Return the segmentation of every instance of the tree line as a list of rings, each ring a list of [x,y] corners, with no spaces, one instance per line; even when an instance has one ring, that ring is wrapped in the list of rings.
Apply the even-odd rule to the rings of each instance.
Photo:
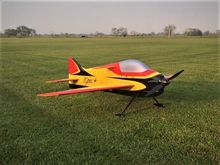
[[[139,33],[135,31],[134,30],[129,33],[131,34],[128,34],[127,28],[122,27],[118,28],[112,28],[112,35],[117,36],[122,36],[124,37],[128,35],[133,36],[166,36],[170,38],[171,37],[174,35],[192,36],[199,36],[218,35],[220,34],[220,30],[216,30],[216,32],[212,33],[209,31],[208,30],[203,32],[200,29],[196,28],[189,28],[185,29],[185,30],[182,34],[180,33],[174,33],[175,29],[176,31],[176,26],[172,24],[171,24],[164,27],[163,32],[155,33],[156,32],[146,33]]]
[[[4,32],[5,36],[11,37],[9,36],[18,37],[24,37],[35,36],[36,34],[36,30],[31,28],[29,28],[26,26],[22,26],[24,25],[20,26],[19,26],[15,29],[6,29]]]
[[[111,36],[120,36],[124,37],[129,36],[166,36],[169,38],[175,35],[176,36],[203,36],[216,35],[220,35],[220,30],[216,30],[216,31],[211,33],[209,30],[202,32],[200,29],[196,28],[188,28],[182,33],[175,33],[176,27],[175,25],[171,24],[168,25],[163,28],[163,32],[155,33],[156,32],[146,33],[139,33],[134,30],[129,32],[128,34],[128,29],[125,27],[113,27],[111,30]],[[101,32],[97,32],[88,34],[71,34],[67,33],[53,34],[54,33],[48,34],[37,34],[36,30],[32,28],[26,27],[28,26],[21,25],[14,29],[5,29],[3,34],[1,34],[1,36],[10,37],[21,37],[40,36],[60,37],[79,37],[98,36],[108,36],[109,34],[108,35]]]

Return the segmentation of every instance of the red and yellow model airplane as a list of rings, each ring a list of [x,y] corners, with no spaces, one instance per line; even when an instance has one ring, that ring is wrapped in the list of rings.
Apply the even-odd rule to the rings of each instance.
[[[38,94],[38,96],[54,96],[67,95],[81,93],[89,92],[102,91],[125,95],[132,96],[132,98],[128,104],[122,112],[115,114],[121,116],[127,109],[134,99],[136,97],[152,97],[155,101],[155,105],[159,107],[165,107],[159,103],[155,97],[163,93],[165,87],[171,82],[169,81],[173,79],[185,70],[182,70],[173,75],[169,76],[165,76],[162,74],[149,68],[148,66],[141,62],[137,60],[131,59],[100,66],[86,69],[81,66],[75,59],[69,57],[68,62],[68,68],[69,76],[67,79],[53,80],[46,82],[53,83],[68,82],[71,89],[63,91],[53,92],[48,93]]]

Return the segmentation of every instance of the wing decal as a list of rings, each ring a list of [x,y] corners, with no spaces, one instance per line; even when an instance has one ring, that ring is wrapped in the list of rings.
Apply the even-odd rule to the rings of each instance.
[[[134,86],[135,85],[117,85],[113,86],[102,86],[90,87],[86,87],[77,89],[73,89],[62,91],[54,92],[39,94],[36,96],[43,96],[45,97],[50,96],[54,96],[67,95],[72,94],[83,93],[90,92],[101,91],[115,89],[119,89],[130,88]]]
[[[58,80],[50,80],[46,82],[49,83],[55,83],[64,82],[73,81],[77,81],[79,79],[60,79]]]

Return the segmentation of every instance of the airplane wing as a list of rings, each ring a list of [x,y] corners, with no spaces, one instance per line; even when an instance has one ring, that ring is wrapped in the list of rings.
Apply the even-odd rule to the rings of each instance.
[[[91,87],[85,87],[77,89],[73,89],[62,91],[54,92],[39,94],[36,96],[43,96],[45,97],[50,96],[54,96],[67,95],[71,94],[84,93],[89,92],[102,91],[106,90],[117,89],[130,88],[134,86],[135,85],[130,85],[126,84],[128,85],[111,85]]]
[[[55,83],[64,82],[73,81],[77,81],[79,79],[61,79],[57,80],[48,80],[47,83]]]

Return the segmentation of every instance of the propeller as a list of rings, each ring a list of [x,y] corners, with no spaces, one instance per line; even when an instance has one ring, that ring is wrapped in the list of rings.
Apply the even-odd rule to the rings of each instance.
[[[157,85],[150,90],[145,96],[150,96],[156,92],[161,90],[162,89],[171,82],[169,81],[175,78],[185,70],[182,70],[178,72],[173,75],[168,76],[164,76],[164,77],[163,79],[155,80],[151,80],[148,82],[153,83],[157,83]]]
[[[165,78],[169,81],[175,78],[185,70],[182,70],[178,72],[173,75],[169,76],[165,76]]]

